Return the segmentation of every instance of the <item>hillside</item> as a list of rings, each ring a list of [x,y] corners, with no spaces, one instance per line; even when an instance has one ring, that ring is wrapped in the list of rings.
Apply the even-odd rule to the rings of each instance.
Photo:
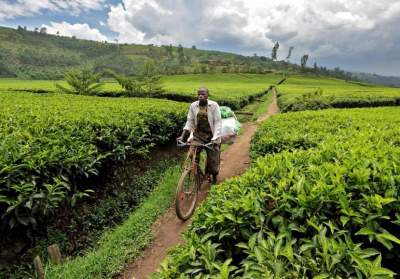
[[[229,72],[239,72],[262,73],[271,69],[278,70],[290,70],[295,71],[299,66],[283,62],[273,62],[268,58],[260,56],[248,57],[236,54],[214,51],[199,50],[194,46],[190,48],[184,48],[180,46],[160,46],[148,45],[120,44],[83,40],[74,38],[43,34],[36,32],[0,27],[0,77],[15,77],[25,79],[60,79],[67,69],[88,64],[93,65],[97,72],[108,68],[120,73],[131,74],[146,61],[156,61],[162,73],[167,74]]]
[[[380,84],[392,87],[400,87],[400,78],[395,76],[384,76],[376,74],[364,73],[354,73],[353,75],[354,77],[363,81],[370,82],[368,83]]]
[[[198,50],[195,45],[188,49],[181,46],[164,45],[160,46],[151,45],[121,44],[84,40],[75,38],[52,35],[29,31],[22,29],[15,29],[0,27],[0,77],[12,77],[22,79],[61,79],[68,69],[81,66],[87,64],[92,65],[97,72],[103,72],[106,68],[122,74],[133,74],[147,61],[154,61],[159,67],[161,73],[166,75],[196,73],[264,73],[274,71],[281,71],[287,73],[307,72],[324,76],[330,76],[335,78],[356,80],[396,87],[400,87],[400,77],[389,77],[365,73],[352,73],[344,71],[339,68],[331,69],[324,67],[318,67],[301,69],[299,65],[281,61],[273,61],[269,58],[255,54],[251,56],[245,56],[237,54],[210,50]]]

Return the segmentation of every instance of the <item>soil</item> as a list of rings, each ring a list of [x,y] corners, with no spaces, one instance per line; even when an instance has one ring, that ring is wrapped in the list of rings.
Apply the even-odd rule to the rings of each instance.
[[[183,243],[182,233],[192,221],[190,220],[183,222],[176,217],[174,205],[162,216],[157,220],[153,226],[154,238],[153,242],[142,252],[141,256],[130,263],[120,278],[121,279],[142,279],[147,278],[156,271],[162,261],[166,256],[168,251],[173,248],[178,244]],[[267,114],[259,118],[256,123],[247,123],[242,126],[243,132],[234,144],[230,145],[221,155],[221,167],[217,182],[221,182],[227,179],[241,174],[245,172],[250,162],[249,153],[250,143],[251,139],[257,128],[258,124],[266,120],[272,115],[277,114],[279,110],[277,104],[276,91],[272,88],[273,98],[272,103],[269,105]],[[201,202],[207,197],[208,188],[203,186],[199,194],[199,202]]]

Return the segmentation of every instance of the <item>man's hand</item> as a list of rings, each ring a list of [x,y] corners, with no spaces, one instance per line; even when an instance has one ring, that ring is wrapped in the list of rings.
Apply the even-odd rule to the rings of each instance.
[[[175,140],[179,141],[186,142],[190,134],[188,130],[183,130],[182,135]]]

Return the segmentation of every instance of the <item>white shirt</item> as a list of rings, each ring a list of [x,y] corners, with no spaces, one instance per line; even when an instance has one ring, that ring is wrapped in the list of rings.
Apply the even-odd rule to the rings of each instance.
[[[216,142],[220,142],[221,128],[221,117],[219,105],[215,101],[207,100],[208,104],[207,103],[207,108],[208,120],[213,136],[211,140]],[[190,141],[193,137],[193,133],[197,125],[197,115],[200,109],[199,106],[199,101],[197,101],[192,103],[189,109],[186,125],[185,125],[184,129],[190,131],[190,136],[188,140]]]

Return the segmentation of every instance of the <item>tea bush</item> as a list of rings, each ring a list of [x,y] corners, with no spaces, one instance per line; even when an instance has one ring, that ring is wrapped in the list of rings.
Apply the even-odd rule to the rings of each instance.
[[[162,265],[160,272],[154,278],[393,278],[399,270],[400,258],[397,252],[400,244],[400,193],[399,189],[400,179],[400,110],[395,108],[381,108],[379,109],[329,110],[318,112],[291,113],[274,117],[261,126],[252,143],[253,163],[251,169],[242,176],[231,180],[213,189],[209,198],[197,211],[192,225],[185,236],[186,244],[176,248]]]
[[[396,106],[400,105],[400,90],[397,88],[392,88],[383,86],[358,82],[352,82],[331,78],[312,76],[303,76],[296,75],[288,77],[284,83],[278,86],[279,97],[278,101],[281,112],[325,109],[330,108],[355,108],[368,107],[391,106]]]
[[[101,90],[95,95],[107,97],[122,97],[122,96],[158,98],[184,102],[192,102],[196,100],[197,89],[202,86],[207,86],[210,91],[210,99],[217,101],[219,104],[229,106],[233,109],[237,109],[245,106],[265,94],[270,85],[278,82],[283,76],[276,74],[217,74],[194,74],[167,76],[163,76],[161,80],[164,90],[148,88],[150,90],[130,90],[136,92],[128,92],[133,83],[124,90],[115,80],[111,79],[104,80]],[[38,93],[53,93],[58,91],[56,83],[64,87],[67,85],[66,81],[34,80],[0,79],[0,91],[18,91]]]
[[[134,98],[104,98],[84,96],[19,93],[4,93],[0,93],[0,165],[0,202],[1,232],[19,225],[34,226],[61,204],[74,205],[77,199],[84,197],[96,190],[89,185],[82,185],[86,178],[97,174],[111,162],[124,159],[127,155],[143,158],[155,144],[165,143],[181,129],[186,117],[187,105],[170,101]]]

